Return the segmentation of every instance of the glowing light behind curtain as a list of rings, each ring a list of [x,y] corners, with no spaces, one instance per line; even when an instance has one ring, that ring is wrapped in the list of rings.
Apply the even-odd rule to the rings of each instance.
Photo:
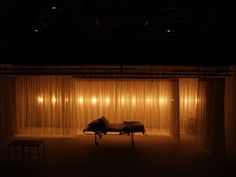
[[[198,100],[197,97],[198,83],[198,79],[196,78],[180,78],[179,81],[179,86],[180,110],[180,128],[182,133],[194,133],[195,129],[196,113],[196,108]]]
[[[171,83],[172,87],[171,85],[172,93],[171,91],[172,96],[171,109],[170,126],[170,133],[175,140],[179,140],[180,136],[179,118],[179,83],[178,79],[173,79]]]
[[[75,94],[74,91],[74,86],[71,78],[69,77],[48,76],[36,77],[32,77],[17,77],[16,82],[17,114],[17,134],[40,134],[59,135],[76,134],[78,125],[77,120],[74,115],[75,115],[75,108],[72,103]]]
[[[65,76],[29,76],[25,77],[17,77],[16,83],[17,113],[17,134],[24,134],[49,135],[71,135],[81,133],[82,129],[86,127],[89,122],[103,115],[107,117],[110,122],[119,123],[128,120],[136,120],[144,123],[149,133],[169,133],[171,112],[174,109],[171,109],[172,102],[177,101],[172,98],[173,92],[171,80],[97,80],[81,80]]]
[[[78,98],[84,102],[80,104],[78,111],[80,128],[84,128],[87,124],[89,122],[103,115],[107,117],[110,122],[118,123],[122,122],[126,120],[136,120],[144,123],[149,132],[154,132],[158,130],[159,134],[161,130],[168,131],[169,127],[169,123],[171,114],[171,82],[166,80],[156,81],[148,81],[128,80],[118,81],[106,80],[92,81],[80,80],[76,80],[75,84],[77,89],[76,92],[79,93]]]

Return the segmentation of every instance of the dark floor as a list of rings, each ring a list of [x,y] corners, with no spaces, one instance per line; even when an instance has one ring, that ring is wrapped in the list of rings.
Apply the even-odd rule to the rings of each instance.
[[[93,136],[87,135],[63,138],[40,138],[45,140],[46,148],[45,158],[41,157],[41,160],[37,160],[36,156],[26,156],[24,164],[20,155],[10,155],[10,164],[7,159],[7,142],[2,142],[0,154],[1,176],[28,177],[82,177],[86,176],[119,177],[134,177],[145,176],[174,177],[178,176],[185,177],[199,177],[203,176],[212,177],[225,177],[236,176],[235,170],[236,162],[227,158],[223,159],[213,158],[202,151],[187,137],[183,138],[180,142],[176,142],[171,138],[167,136],[135,136],[135,146],[131,146],[130,137],[126,136],[113,135],[105,136],[100,140],[100,145],[95,147]]]

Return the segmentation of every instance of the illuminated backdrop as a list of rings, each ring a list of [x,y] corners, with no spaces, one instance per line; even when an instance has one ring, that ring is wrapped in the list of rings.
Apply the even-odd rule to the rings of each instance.
[[[197,79],[172,79],[140,80],[122,79],[110,80],[105,79],[97,80],[93,79],[89,80],[75,78],[70,76],[19,76],[16,83],[17,117],[17,134],[24,134],[49,135],[75,135],[82,132],[82,129],[86,127],[89,122],[99,117],[104,116],[112,123],[119,123],[130,120],[136,120],[144,123],[148,133],[156,134],[161,133],[170,133],[171,123],[175,119],[181,119],[180,124],[182,129],[189,128],[190,120],[194,121],[196,116],[197,86]],[[173,83],[177,81],[177,87]],[[177,118],[172,119],[176,116],[177,109]]]

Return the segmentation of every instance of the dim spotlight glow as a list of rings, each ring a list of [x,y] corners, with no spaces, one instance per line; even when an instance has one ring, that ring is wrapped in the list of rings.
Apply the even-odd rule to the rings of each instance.
[[[199,100],[200,99],[195,99],[195,102],[198,102]]]
[[[39,96],[38,99],[38,101],[39,103],[43,103],[43,97]]]
[[[160,98],[159,101],[160,104],[162,104],[166,101],[165,100],[164,98]]]
[[[186,99],[185,97],[184,102],[187,103],[188,101],[187,97]]]
[[[136,98],[133,98],[132,101],[134,103],[136,103]]]
[[[125,100],[122,96],[121,101],[122,104],[123,102],[124,104]]]
[[[54,10],[58,9],[54,6],[51,8]]]
[[[68,102],[70,100],[67,98],[65,98],[65,101]]]
[[[56,103],[57,100],[56,97],[52,97],[52,103]]]
[[[108,96],[105,100],[105,101],[108,105],[110,102],[110,98]]]
[[[36,32],[39,32],[39,30],[37,29],[33,30]]]
[[[152,102],[152,99],[148,98],[146,100],[148,103]]]
[[[91,101],[93,104],[97,103],[97,98],[96,97],[92,97]]]
[[[81,102],[81,105],[84,101],[83,97],[79,97],[78,100],[80,104]]]
[[[173,102],[174,100],[172,97],[171,101]]]

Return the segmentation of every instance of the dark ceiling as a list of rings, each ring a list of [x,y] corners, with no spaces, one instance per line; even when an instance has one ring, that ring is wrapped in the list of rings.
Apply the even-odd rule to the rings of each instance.
[[[0,43],[0,47],[5,52],[2,57],[13,56],[17,54],[27,57],[41,58],[62,56],[75,59],[76,63],[83,64],[90,62],[84,58],[97,58],[101,60],[94,63],[104,63],[101,59],[102,56],[109,64],[114,63],[118,64],[123,63],[129,64],[129,62],[124,61],[124,57],[134,60],[140,56],[147,59],[138,63],[142,64],[146,63],[167,64],[169,59],[176,59],[176,63],[181,64],[185,64],[184,58],[192,58],[194,64],[205,62],[206,58],[223,56],[224,46],[224,37],[223,28],[220,24],[224,21],[222,2],[218,1],[168,0],[143,0],[138,1],[120,0],[41,0],[8,0],[1,3],[1,31],[2,37]],[[87,56],[82,59],[81,56]],[[109,61],[110,57],[114,58]]]

